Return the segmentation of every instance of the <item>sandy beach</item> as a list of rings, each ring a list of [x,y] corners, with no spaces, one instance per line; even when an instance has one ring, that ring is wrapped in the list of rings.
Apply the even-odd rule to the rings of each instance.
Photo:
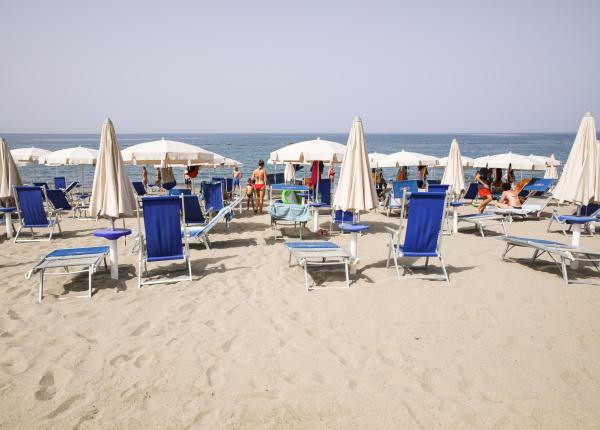
[[[25,273],[41,255],[56,248],[104,243],[90,232],[108,222],[63,219],[64,236],[48,242],[14,244],[3,238],[0,252],[3,283],[0,292],[0,427],[9,429],[92,428],[130,429],[145,428],[275,428],[532,429],[596,428],[600,423],[600,319],[600,286],[580,284],[565,286],[554,265],[500,261],[504,243],[469,231],[443,238],[443,249],[452,282],[395,278],[395,270],[385,268],[387,236],[383,226],[398,226],[398,219],[374,212],[363,217],[373,228],[359,240],[360,267],[349,290],[329,288],[345,284],[342,270],[313,270],[311,280],[325,288],[306,293],[300,267],[287,268],[287,252],[281,240],[274,244],[268,217],[245,214],[235,216],[228,231],[223,223],[214,230],[211,251],[196,243],[191,247],[195,281],[136,288],[137,256],[130,253],[133,240],[120,241],[121,279],[114,284],[102,269],[95,275],[93,299],[76,298],[87,290],[87,276],[50,278],[42,305],[36,302],[37,278],[25,280]],[[570,241],[558,233],[546,234],[546,221],[513,222],[508,232]],[[597,249],[598,238],[582,237],[582,245]],[[518,249],[513,256],[526,259],[532,252]],[[349,236],[331,238],[348,248]],[[286,228],[286,237],[297,237],[297,230]],[[435,262],[429,273],[440,274]],[[135,219],[127,219],[128,227],[135,227]],[[581,275],[595,276],[588,268]]]

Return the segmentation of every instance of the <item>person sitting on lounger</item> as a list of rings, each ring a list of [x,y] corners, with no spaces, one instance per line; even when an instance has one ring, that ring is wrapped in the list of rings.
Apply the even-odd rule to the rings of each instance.
[[[508,183],[503,183],[503,190],[502,194],[500,198],[496,204],[496,207],[501,208],[509,209],[514,208],[522,208],[521,203],[518,196],[518,192],[511,189],[511,185]]]
[[[491,179],[492,173],[491,169],[486,168],[482,168],[475,174],[475,179],[478,184],[478,190],[479,196],[483,199],[477,209],[479,213],[483,213],[487,205],[491,202],[493,198],[490,185],[491,185]]]

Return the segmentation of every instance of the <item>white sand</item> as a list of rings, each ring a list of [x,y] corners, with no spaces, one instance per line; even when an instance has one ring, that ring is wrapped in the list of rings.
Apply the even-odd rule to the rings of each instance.
[[[600,285],[564,285],[554,265],[499,261],[504,245],[497,240],[465,232],[442,240],[452,283],[395,278],[394,269],[385,269],[386,241],[383,225],[396,226],[399,220],[372,213],[362,219],[373,224],[373,231],[360,239],[361,268],[350,290],[328,289],[306,293],[300,267],[287,267],[287,252],[281,242],[273,244],[267,216],[236,216],[228,232],[221,224],[212,236],[214,248],[208,251],[198,244],[191,250],[196,281],[136,288],[137,257],[129,253],[132,241],[120,242],[121,281],[113,283],[103,271],[95,275],[93,299],[75,298],[87,289],[87,277],[49,279],[43,304],[36,303],[37,279],[25,280],[24,275],[39,256],[55,248],[105,243],[89,234],[107,222],[63,221],[65,236],[51,242],[14,244],[3,237],[0,247],[0,265],[3,282],[0,291],[0,428],[141,428],[329,428],[562,429],[600,428]],[[545,235],[546,221],[513,222],[509,232],[570,241],[557,233]],[[313,281],[326,285],[343,285],[343,272],[337,270],[313,273]],[[582,237],[582,244],[600,250],[600,238]],[[531,252],[517,249],[512,255],[526,258]],[[345,235],[340,242],[348,248],[350,239]]]

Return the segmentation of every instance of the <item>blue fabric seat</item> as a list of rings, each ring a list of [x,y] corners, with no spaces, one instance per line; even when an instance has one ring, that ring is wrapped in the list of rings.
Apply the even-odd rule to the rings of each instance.
[[[547,229],[550,233],[552,224],[555,222],[560,226],[562,234],[566,235],[571,228],[573,223],[580,217],[591,217],[585,221],[586,226],[590,226],[595,222],[600,220],[600,203],[590,203],[587,205],[579,207],[579,215],[576,209],[569,215],[560,214],[555,208],[549,222]],[[592,227],[587,229],[592,233]]]
[[[50,189],[46,191],[46,198],[48,203],[52,206],[54,210],[59,211],[68,211],[72,209],[71,205],[68,201],[66,196],[63,190],[59,189]]]
[[[66,178],[64,177],[54,177],[54,188],[64,190],[66,187]]]
[[[388,246],[388,253],[387,266],[389,267],[390,258],[393,257],[398,279],[400,279],[398,259],[407,257],[416,258],[426,257],[426,267],[430,257],[437,257],[440,261],[443,273],[443,277],[448,283],[449,280],[441,254],[440,249],[442,226],[446,202],[446,192],[422,192],[415,193],[411,196],[404,242],[400,243],[401,230],[397,231],[390,229],[390,240]],[[403,269],[406,273],[406,265]]]
[[[432,184],[430,180],[428,187],[428,191],[431,192],[447,192],[449,187],[449,185],[445,184]]]
[[[471,201],[475,200],[478,196],[478,184],[475,182],[471,182],[473,183],[470,183],[463,197],[464,200],[471,200]]]
[[[338,226],[341,224],[352,224],[356,221],[354,211],[343,211],[339,209],[335,209],[337,210],[332,211],[332,218],[330,226],[330,233],[333,233],[334,226]]]
[[[169,190],[169,195],[171,196],[190,195],[192,194],[191,190],[186,188],[173,188]]]
[[[143,197],[142,201],[144,209],[143,214],[145,235],[139,234],[139,241],[138,288],[143,285],[159,283],[176,282],[183,279],[166,279],[151,281],[142,281],[142,263],[144,267],[144,272],[147,276],[147,262],[184,260],[188,267],[189,276],[186,280],[192,280],[191,261],[189,257],[189,244],[185,224],[183,225],[184,232],[182,245],[182,230],[180,212],[182,210],[185,218],[185,207],[182,203],[182,197],[170,196],[162,196],[158,197]],[[138,211],[138,224],[139,222],[139,209]]]
[[[205,210],[208,212],[218,212],[222,209],[224,205],[223,200],[223,186],[221,181],[214,181],[212,182],[203,182],[201,185],[202,194],[204,202]]]
[[[20,225],[15,236],[15,242],[51,240],[53,235],[55,226],[58,226],[59,233],[62,233],[58,219],[58,212],[53,212],[49,218],[44,207],[44,202],[41,195],[44,191],[40,192],[40,187],[36,186],[16,186],[15,191],[17,209]],[[36,239],[34,230],[39,228],[49,228],[48,239]],[[31,239],[19,239],[22,228],[28,228],[31,232]]]
[[[132,182],[132,187],[133,185],[134,190],[139,197],[141,197],[147,194],[146,190],[143,183],[141,182]]]

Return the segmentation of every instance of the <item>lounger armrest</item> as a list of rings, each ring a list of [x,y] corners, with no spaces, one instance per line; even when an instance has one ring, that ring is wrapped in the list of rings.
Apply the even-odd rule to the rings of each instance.
[[[392,237],[396,237],[399,233],[398,229],[394,229],[386,226],[387,227],[384,227],[387,231]]]

